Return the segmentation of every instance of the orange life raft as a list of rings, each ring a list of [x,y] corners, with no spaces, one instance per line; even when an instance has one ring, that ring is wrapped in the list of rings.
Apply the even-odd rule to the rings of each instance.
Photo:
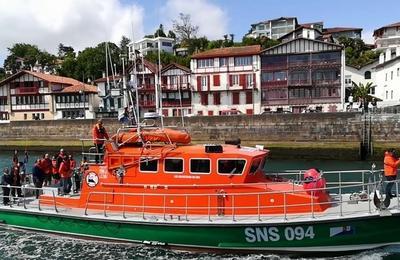
[[[169,142],[183,144],[188,144],[191,142],[191,138],[189,134],[184,131],[165,128],[166,129],[142,129],[139,136],[137,129],[132,129],[131,131],[119,134],[118,137],[113,137],[118,139],[118,143],[123,143],[130,144],[137,143],[141,140],[144,142]]]

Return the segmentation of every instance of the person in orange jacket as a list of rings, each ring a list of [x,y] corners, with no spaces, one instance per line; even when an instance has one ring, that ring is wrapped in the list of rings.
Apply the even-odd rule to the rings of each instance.
[[[110,138],[109,137],[102,123],[102,119],[99,119],[97,123],[98,124],[95,124],[92,130],[94,146],[96,147],[96,152],[99,154],[103,153],[103,147],[105,140],[107,140]],[[99,161],[99,155],[96,155],[95,158],[97,164]]]
[[[66,195],[70,193],[72,185],[71,179],[70,164],[68,157],[64,156],[63,160],[60,165],[59,171],[61,178],[61,184],[63,192],[63,195]]]
[[[400,159],[396,158],[396,153],[395,149],[389,149],[385,152],[384,161],[384,173],[385,177],[388,182],[386,186],[386,195],[392,197],[393,197],[391,191],[394,184],[393,180],[396,180],[397,176],[397,170],[398,166],[400,163]]]

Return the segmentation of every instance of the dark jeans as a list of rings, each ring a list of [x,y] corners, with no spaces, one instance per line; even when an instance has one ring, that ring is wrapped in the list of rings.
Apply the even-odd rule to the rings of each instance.
[[[34,181],[35,188],[42,188],[43,186],[43,179],[35,178],[33,178],[33,183]],[[39,198],[40,193],[41,195],[41,190],[37,189],[35,189],[36,198]]]
[[[98,163],[102,161],[102,155],[97,155],[97,154],[103,153],[103,145],[105,144],[94,144],[96,148],[96,153],[97,153],[95,157],[96,164],[97,163]]]
[[[10,188],[8,187],[4,187],[2,188],[3,190],[3,204],[6,205],[10,202],[9,196],[10,194]]]
[[[69,177],[65,178],[61,178],[61,186],[63,189],[63,194],[67,194],[71,192],[72,182],[71,183],[71,178]]]
[[[392,197],[391,192],[392,188],[395,183],[394,182],[390,182],[386,184],[386,192],[385,190],[386,195],[390,195],[388,196]],[[398,176],[385,176],[387,182],[388,181],[395,181],[397,177]]]
[[[44,179],[44,186],[49,186],[51,185],[52,175],[50,172],[49,174],[45,174]]]

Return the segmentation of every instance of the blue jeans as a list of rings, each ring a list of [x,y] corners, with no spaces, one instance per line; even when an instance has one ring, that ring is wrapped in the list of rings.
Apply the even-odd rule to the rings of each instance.
[[[67,194],[71,192],[72,182],[70,177],[66,177],[68,178],[61,178],[61,186],[63,189],[63,194]]]

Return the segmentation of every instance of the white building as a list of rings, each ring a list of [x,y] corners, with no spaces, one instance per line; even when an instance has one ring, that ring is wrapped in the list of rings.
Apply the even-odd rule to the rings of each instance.
[[[35,72],[22,70],[0,82],[0,120],[20,121],[23,120],[51,120],[81,118],[94,119],[98,104],[97,90],[95,86],[85,84],[74,79]]]
[[[273,39],[277,39],[290,32],[296,29],[298,25],[297,18],[295,17],[280,17],[280,18],[264,21],[251,25],[251,28],[248,34],[246,34],[246,37],[251,37],[255,38],[263,36]]]
[[[253,46],[235,47],[215,49],[196,54],[192,56],[191,65],[192,76],[193,96],[192,100],[194,113],[198,115],[220,115],[229,114],[231,111],[246,114],[259,114],[261,105],[260,100],[260,54],[261,48],[258,44]]]
[[[374,31],[373,35],[375,40],[375,45],[378,50],[384,50],[388,48],[395,48],[400,45],[400,22],[399,22],[397,23],[396,23],[384,26]]]
[[[379,58],[379,64],[375,68],[376,76],[376,96],[384,101],[383,102],[379,102],[378,106],[382,107],[389,106],[400,105],[400,50],[400,46],[398,46],[394,54],[387,48],[386,52],[381,54]]]
[[[345,102],[348,102],[348,98],[350,94],[353,87],[352,81],[356,84],[362,84],[365,86],[367,83],[372,82],[373,84],[370,91],[370,94],[374,96],[376,95],[376,75],[375,68],[378,64],[378,60],[371,62],[362,67],[357,67],[346,65],[345,68],[345,83],[346,93]]]
[[[160,50],[166,52],[173,53],[173,48],[175,43],[175,39],[166,37],[163,37],[147,38],[146,37],[142,39],[133,43],[129,43],[129,58],[132,60],[134,56],[133,51],[133,46],[136,51],[138,51],[144,55],[147,55],[147,53],[152,51],[157,52],[158,50],[158,46],[160,46]]]
[[[124,104],[123,100],[122,85],[122,77],[118,75],[116,76],[112,76],[100,78],[95,80],[94,83],[97,85],[99,98],[100,98],[98,114],[102,117],[116,117],[121,109],[123,109]]]

